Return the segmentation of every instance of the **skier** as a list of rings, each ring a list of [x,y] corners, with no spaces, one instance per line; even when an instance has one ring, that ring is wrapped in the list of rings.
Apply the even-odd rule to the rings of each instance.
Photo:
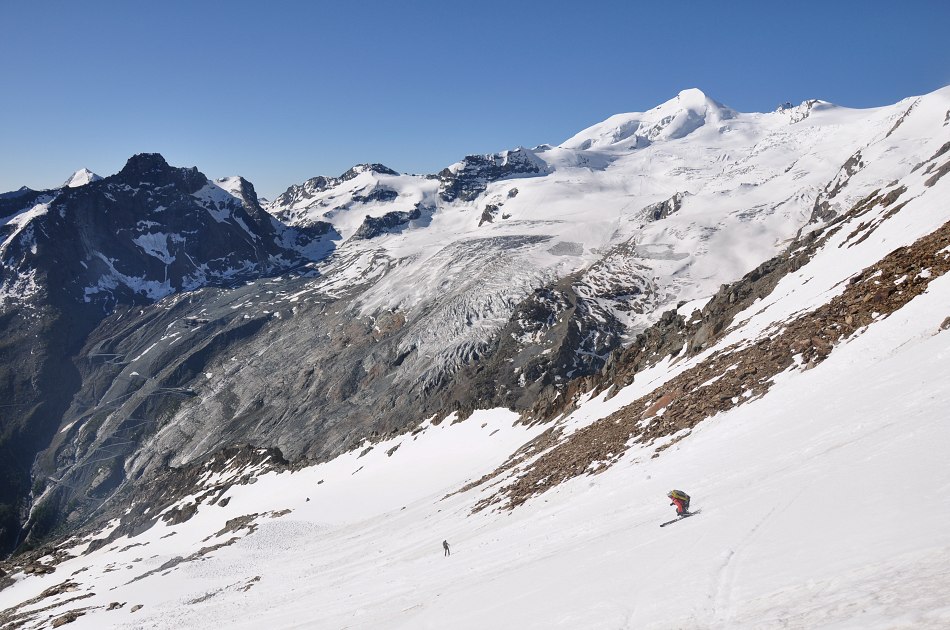
[[[449,544],[447,540],[443,540],[444,556],[449,556],[450,554],[450,548]]]
[[[689,514],[689,505],[690,499],[689,495],[684,492],[674,489],[669,492],[667,496],[671,499],[670,505],[675,505],[676,509],[677,515],[682,517]]]

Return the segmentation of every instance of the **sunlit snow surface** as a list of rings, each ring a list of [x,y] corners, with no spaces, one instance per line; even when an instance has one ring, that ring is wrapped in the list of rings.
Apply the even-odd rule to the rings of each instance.
[[[89,183],[101,180],[103,178],[86,168],[82,168],[74,173],[66,180],[62,186],[63,187],[73,188],[85,185]]]

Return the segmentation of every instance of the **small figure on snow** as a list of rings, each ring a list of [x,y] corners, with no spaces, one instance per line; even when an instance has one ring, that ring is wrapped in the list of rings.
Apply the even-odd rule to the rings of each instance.
[[[674,489],[669,492],[667,496],[671,499],[670,505],[675,505],[676,509],[677,515],[682,517],[689,514],[689,505],[690,499],[689,495],[684,492]]]
[[[443,540],[444,556],[450,556],[450,548],[449,544],[447,540]]]

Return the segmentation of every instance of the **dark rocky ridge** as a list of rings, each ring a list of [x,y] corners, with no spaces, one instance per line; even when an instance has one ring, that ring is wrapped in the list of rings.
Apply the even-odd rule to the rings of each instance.
[[[74,189],[62,189],[49,204],[48,212],[31,220],[32,230],[24,230],[5,252],[7,258],[0,270],[0,283],[34,270],[44,276],[50,291],[64,291],[70,300],[102,303],[107,310],[118,303],[148,303],[172,293],[210,284],[264,276],[308,262],[294,247],[309,244],[299,233],[279,224],[260,207],[252,185],[239,179],[238,197],[200,198],[194,195],[210,184],[208,179],[194,168],[171,168],[159,154],[135,155],[118,174]]]
[[[49,470],[36,455],[51,445],[84,378],[82,365],[74,362],[86,340],[106,316],[125,305],[146,305],[168,294],[212,284],[228,284],[283,272],[309,261],[301,250],[312,244],[314,237],[280,224],[260,208],[252,185],[240,179],[235,198],[222,193],[203,198],[200,193],[210,182],[194,168],[171,168],[159,154],[143,154],[132,157],[121,171],[114,176],[76,188],[37,192],[0,200],[0,215],[8,218],[44,201],[48,209],[34,217],[5,248],[0,273],[0,286],[7,290],[29,277],[34,287],[31,293],[8,299],[0,307],[0,399],[8,402],[0,407],[0,549],[8,550],[22,538],[18,531],[26,514],[27,496],[45,486],[42,475],[36,486],[30,481],[34,459],[42,471]],[[63,516],[51,507],[34,511],[32,526],[38,535],[56,525]],[[104,488],[113,482],[109,473],[97,482]]]
[[[0,201],[8,199],[15,199],[29,194],[39,192],[33,190],[26,186],[23,186],[15,191],[11,191],[3,193],[0,193]],[[1,210],[0,212],[0,216],[4,216]]]
[[[440,197],[445,201],[452,201],[458,199],[465,201],[472,201],[485,191],[489,183],[514,176],[529,176],[547,173],[547,168],[539,158],[527,149],[520,148],[515,150],[493,155],[471,155],[466,157],[457,169],[449,168],[443,169],[437,176],[440,181]]]
[[[424,208],[419,204],[411,211],[391,211],[380,217],[366,216],[363,222],[351,238],[355,240],[368,240],[389,233],[400,230],[414,222],[419,221],[423,216],[423,210],[428,217],[434,212],[434,208]]]
[[[359,164],[349,169],[338,177],[319,176],[309,179],[303,183],[291,186],[274,200],[274,205],[278,207],[287,206],[313,198],[316,194],[327,190],[352,179],[364,172],[371,172],[379,174],[397,176],[399,173],[381,164]],[[378,193],[384,196],[387,193]]]

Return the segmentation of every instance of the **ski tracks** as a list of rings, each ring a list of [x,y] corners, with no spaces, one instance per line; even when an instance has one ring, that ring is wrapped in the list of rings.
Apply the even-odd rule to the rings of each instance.
[[[711,591],[710,597],[713,601],[711,627],[720,628],[729,628],[735,612],[735,606],[732,594],[738,573],[742,563],[743,552],[756,537],[764,524],[772,518],[775,514],[785,512],[804,492],[804,488],[784,505],[772,507],[740,540],[734,547],[726,550],[722,555],[722,563],[717,571]]]

